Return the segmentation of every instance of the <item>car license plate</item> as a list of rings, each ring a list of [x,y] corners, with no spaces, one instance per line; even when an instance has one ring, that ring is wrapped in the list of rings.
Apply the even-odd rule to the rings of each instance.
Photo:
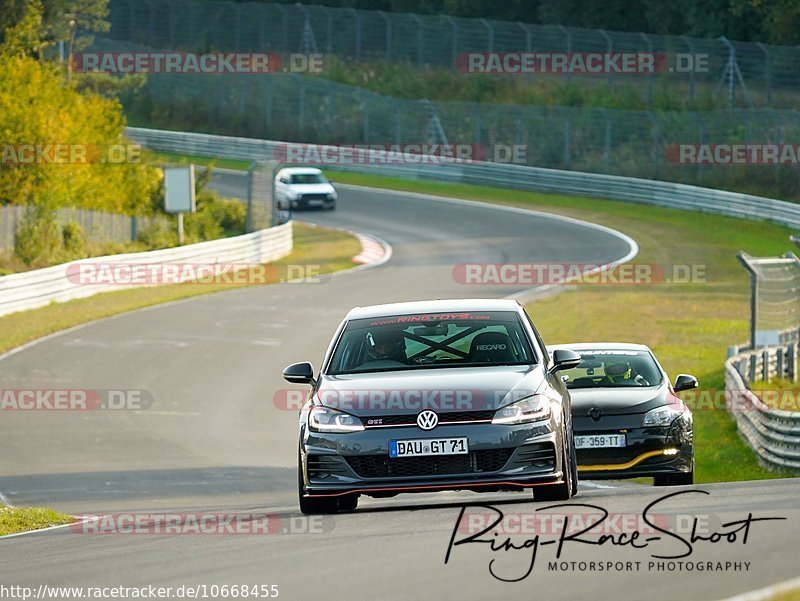
[[[389,440],[389,458],[395,458],[417,456],[450,455],[463,454],[468,453],[468,438],[442,438],[439,439]]]
[[[575,445],[576,449],[607,448],[617,448],[626,446],[626,435],[622,434],[606,434],[602,435],[589,435],[575,436]]]
[[[308,203],[311,206],[319,206],[323,204],[323,201],[318,199],[311,199],[313,200],[309,200]]]

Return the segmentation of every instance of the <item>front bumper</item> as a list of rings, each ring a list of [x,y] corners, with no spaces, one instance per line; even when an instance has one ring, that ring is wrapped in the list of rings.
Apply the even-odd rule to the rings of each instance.
[[[512,490],[560,482],[562,478],[561,442],[550,422],[518,425],[464,424],[441,426],[433,432],[425,432],[415,427],[369,428],[362,432],[339,434],[318,433],[304,430],[300,457],[304,491],[305,496],[334,496],[356,493],[379,497],[409,492],[428,492],[440,490],[466,490],[481,491]],[[468,438],[469,454],[429,457],[389,458],[389,441],[393,440],[464,437]]]
[[[677,419],[672,425],[661,428],[603,428],[591,425],[579,419],[575,419],[575,435],[608,434],[626,434],[626,448],[577,449],[576,454],[578,465],[578,472],[581,479],[619,479],[691,472],[694,465],[693,433],[691,415]]]
[[[290,208],[294,210],[322,209],[334,206],[336,202],[336,198],[329,198],[318,195],[312,195],[310,196],[301,196],[289,202]]]

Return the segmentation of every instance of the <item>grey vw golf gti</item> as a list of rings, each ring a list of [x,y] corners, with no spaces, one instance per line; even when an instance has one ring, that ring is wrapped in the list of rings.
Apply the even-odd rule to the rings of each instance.
[[[577,472],[573,441],[569,393],[558,371],[576,367],[581,359],[573,350],[557,350],[550,358],[536,329],[518,302],[509,300],[438,300],[356,308],[350,311],[336,331],[317,376],[310,362],[292,364],[282,372],[288,382],[312,385],[300,415],[298,474],[299,503],[302,513],[322,513],[356,509],[359,496],[387,497],[406,492],[427,492],[443,490],[500,491],[531,488],[537,500],[568,500],[577,490]]]

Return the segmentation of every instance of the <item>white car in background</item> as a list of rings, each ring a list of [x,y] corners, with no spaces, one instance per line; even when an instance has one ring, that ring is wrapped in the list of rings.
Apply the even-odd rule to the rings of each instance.
[[[320,169],[304,167],[281,168],[275,176],[274,186],[275,200],[279,209],[284,210],[298,210],[316,208],[331,210],[335,209],[337,198],[337,193],[331,183],[325,176]]]

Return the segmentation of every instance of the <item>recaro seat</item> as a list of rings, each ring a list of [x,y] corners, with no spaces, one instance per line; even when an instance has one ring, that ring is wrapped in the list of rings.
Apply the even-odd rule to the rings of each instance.
[[[468,358],[469,362],[480,362],[494,363],[515,362],[518,360],[514,352],[511,339],[508,335],[500,332],[484,332],[474,337],[471,342]]]

